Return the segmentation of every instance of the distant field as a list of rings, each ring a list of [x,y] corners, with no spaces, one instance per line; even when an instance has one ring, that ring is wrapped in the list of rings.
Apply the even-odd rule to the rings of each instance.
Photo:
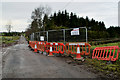
[[[6,44],[12,43],[19,39],[19,36],[0,36],[0,44],[3,44],[1,43]]]

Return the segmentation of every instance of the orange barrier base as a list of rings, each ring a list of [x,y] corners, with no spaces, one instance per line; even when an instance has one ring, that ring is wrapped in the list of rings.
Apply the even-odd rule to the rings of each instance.
[[[82,60],[82,58],[80,54],[77,54],[75,58],[73,59]]]
[[[34,52],[37,52],[37,49],[34,49]]]
[[[51,51],[48,56],[54,56]]]

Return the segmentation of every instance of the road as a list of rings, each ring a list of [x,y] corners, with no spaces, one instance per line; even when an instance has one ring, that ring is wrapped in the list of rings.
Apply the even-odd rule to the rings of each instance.
[[[39,53],[35,53],[28,48],[28,45],[23,36],[21,36],[19,42],[20,43],[13,46],[6,48],[3,50],[3,69],[2,74],[3,72],[2,77],[5,78],[96,78],[98,77],[97,74],[92,73],[85,70],[80,67],[82,65],[73,65],[69,64],[63,59],[59,57],[49,57]]]

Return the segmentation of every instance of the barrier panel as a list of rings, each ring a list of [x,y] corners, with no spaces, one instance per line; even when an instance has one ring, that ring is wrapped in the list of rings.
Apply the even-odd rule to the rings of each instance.
[[[32,48],[31,47],[31,41],[29,41],[28,47]]]
[[[48,43],[45,41],[29,41],[29,47],[31,47],[34,51],[35,52],[39,51],[44,52],[45,50],[48,54],[49,52],[48,56],[55,56],[52,54],[64,54],[65,51],[67,53],[65,54],[71,55],[75,55],[74,59],[82,59],[81,55],[89,55],[90,53],[90,48],[92,46],[88,43],[81,42],[79,43],[66,43],[65,45],[62,43]],[[118,60],[118,55],[119,57],[120,50],[119,46],[108,46],[106,47],[96,47],[93,51],[92,55],[92,59],[104,60],[109,61],[114,61]]]
[[[33,41],[29,41],[29,45],[33,50]]]
[[[50,54],[47,56],[53,56],[53,53],[60,54],[64,54],[64,49],[65,47],[63,43],[46,43],[46,52]]]
[[[29,43],[30,47],[35,51],[33,52],[37,52],[37,41],[29,41]]]
[[[106,47],[96,47],[93,51],[92,55],[92,59],[96,59],[95,58],[99,60],[113,61],[116,61],[118,58],[120,51],[119,52],[119,47],[117,46],[108,46]]]
[[[45,42],[43,42],[39,41],[38,43],[37,41],[37,50],[43,52],[45,51]]]
[[[65,48],[66,53],[69,55],[75,54],[77,56],[73,59],[82,59],[81,55],[89,55],[90,53],[90,49],[91,45],[90,44],[81,42],[82,43],[66,43]]]

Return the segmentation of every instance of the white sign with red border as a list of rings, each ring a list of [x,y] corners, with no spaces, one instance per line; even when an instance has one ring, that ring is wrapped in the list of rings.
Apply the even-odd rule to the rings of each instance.
[[[80,35],[79,32],[79,28],[75,28],[71,31],[71,35]]]

